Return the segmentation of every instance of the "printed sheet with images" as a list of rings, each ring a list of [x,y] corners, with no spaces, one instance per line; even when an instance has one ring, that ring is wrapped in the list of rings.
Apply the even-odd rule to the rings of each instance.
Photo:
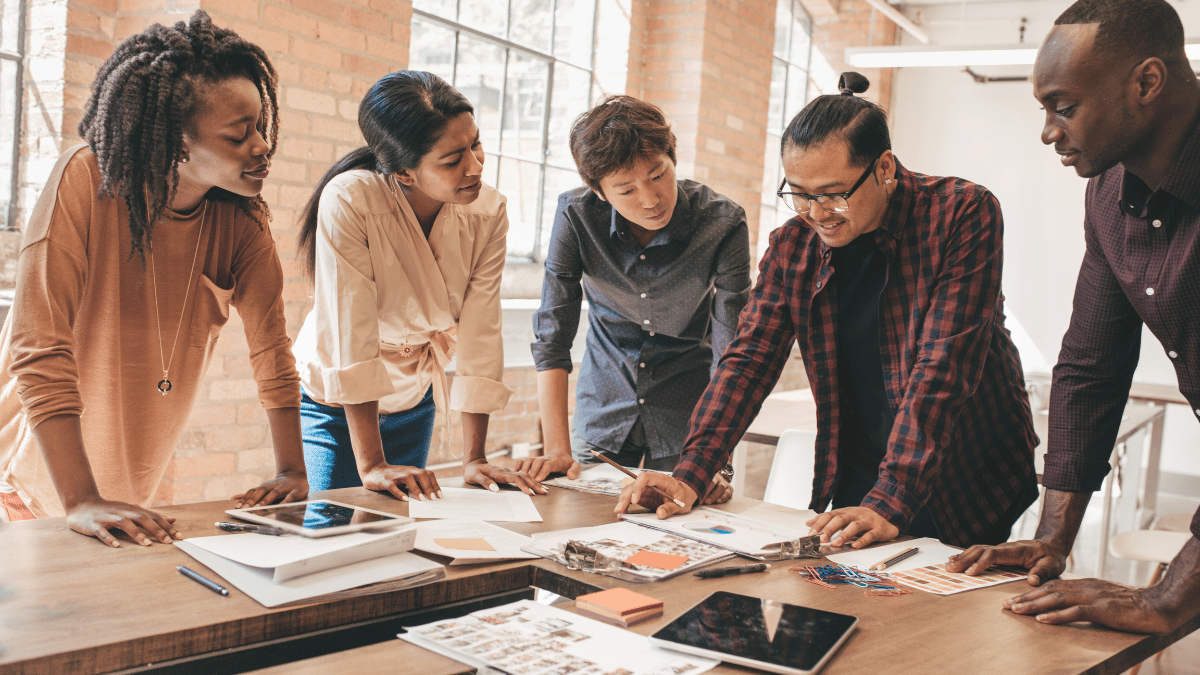
[[[526,600],[475,612],[459,618],[447,619],[409,628],[397,637],[480,669],[489,667],[514,675],[695,675],[713,669],[719,662],[654,647],[644,636],[557,608]]]
[[[563,476],[544,482],[548,485],[597,494],[618,496],[624,487],[634,481],[616,468],[606,464],[600,464],[582,471],[578,479],[570,479]],[[637,474],[647,470],[632,468],[631,471]]]
[[[569,566],[562,549],[570,542],[576,542],[596,551],[604,560],[614,563],[609,567],[598,565],[595,569],[581,568],[590,571],[638,583],[664,579],[733,557],[730,551],[707,543],[644,527],[631,523],[622,521],[598,526],[532,534],[534,544],[524,550]],[[657,554],[651,557],[661,560],[674,559],[680,563],[674,566],[641,565],[637,562],[651,556],[645,554]]]

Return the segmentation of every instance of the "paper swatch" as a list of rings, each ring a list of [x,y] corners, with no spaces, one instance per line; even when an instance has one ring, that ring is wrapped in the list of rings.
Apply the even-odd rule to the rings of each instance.
[[[630,564],[672,571],[689,561],[689,557],[685,555],[679,555],[643,550],[625,559],[625,562]]]
[[[497,550],[485,539],[481,538],[440,538],[433,540],[437,545],[447,549],[460,550],[483,551],[493,551]]]
[[[965,574],[948,572],[944,563],[890,574],[886,578],[891,581],[939,595],[949,595],[971,590],[997,585],[1027,578],[1027,571],[994,566],[977,576],[969,576]]]

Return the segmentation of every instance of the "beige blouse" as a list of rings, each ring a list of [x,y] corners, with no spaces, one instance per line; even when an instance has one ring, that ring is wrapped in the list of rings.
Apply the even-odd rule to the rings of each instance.
[[[503,350],[501,334],[500,284],[506,256],[506,198],[493,188],[484,185],[478,198],[469,205],[444,204],[427,239],[402,191],[390,179],[373,171],[355,170],[337,176],[326,187],[319,201],[313,310],[307,316],[296,342],[295,351],[305,392],[317,402],[332,406],[378,401],[380,413],[394,413],[415,407],[432,384],[438,406],[471,413],[492,413],[504,408],[512,392],[503,382]],[[457,362],[452,391],[445,392],[445,369],[456,356]]]
[[[39,518],[64,513],[31,429],[45,419],[62,414],[80,415],[85,448],[102,497],[147,506],[153,499],[197,397],[218,336],[234,305],[242,318],[261,404],[266,408],[299,407],[299,380],[285,327],[281,268],[271,232],[233,204],[207,200],[188,217],[160,219],[152,233],[155,278],[137,255],[130,259],[131,244],[125,200],[96,196],[101,178],[93,153],[84,146],[67,151],[57,163],[39,199],[23,237],[15,299],[0,336],[0,475]],[[164,397],[156,387],[163,374],[162,360],[170,360],[171,391]],[[161,320],[161,342],[154,298],[156,289]],[[188,277],[195,259],[195,276]]]

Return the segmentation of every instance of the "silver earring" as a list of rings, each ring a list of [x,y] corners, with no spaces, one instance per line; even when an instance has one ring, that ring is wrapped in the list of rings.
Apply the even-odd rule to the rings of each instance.
[[[181,163],[187,163],[189,160],[187,156],[183,156],[179,161]]]
[[[892,183],[892,179],[890,178],[889,178],[885,180],[885,184],[890,184]]]

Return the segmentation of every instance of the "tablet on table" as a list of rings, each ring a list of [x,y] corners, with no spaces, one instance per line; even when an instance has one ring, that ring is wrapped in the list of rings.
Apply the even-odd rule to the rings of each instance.
[[[414,522],[411,518],[328,500],[312,500],[285,504],[226,510],[227,514],[240,519],[280,528],[292,533],[310,537],[322,537],[364,530],[390,527]]]

